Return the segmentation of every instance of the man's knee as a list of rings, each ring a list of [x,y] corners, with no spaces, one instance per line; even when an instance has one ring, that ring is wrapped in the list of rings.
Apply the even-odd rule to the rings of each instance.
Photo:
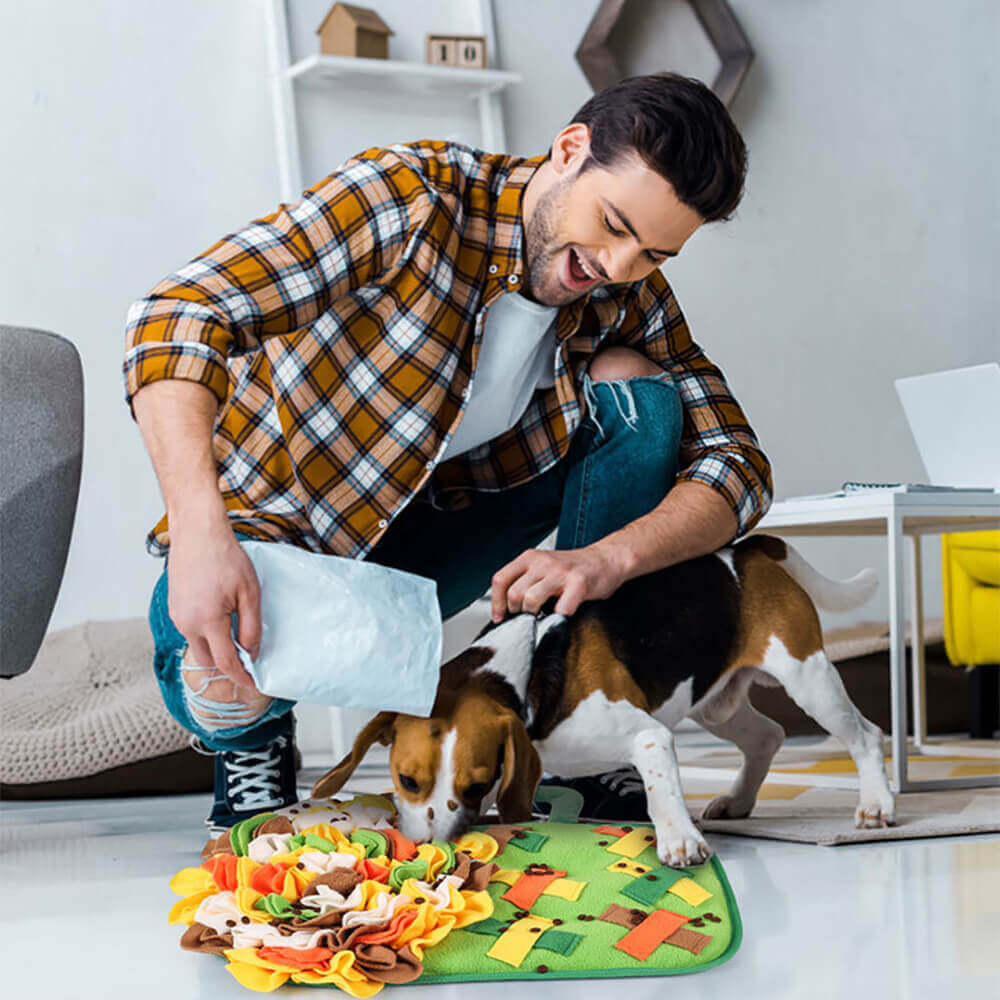
[[[593,381],[605,381],[659,374],[663,372],[663,368],[644,355],[630,348],[618,346],[610,346],[595,352],[589,365],[588,372]]]
[[[211,731],[248,725],[262,718],[274,699],[261,693],[239,688],[215,666],[198,666],[190,662],[189,649],[185,649],[181,662],[182,683],[186,703],[193,720],[205,730]]]

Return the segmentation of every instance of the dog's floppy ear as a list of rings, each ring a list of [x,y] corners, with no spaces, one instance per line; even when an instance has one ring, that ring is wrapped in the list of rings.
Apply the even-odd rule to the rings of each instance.
[[[497,798],[498,812],[504,822],[519,822],[531,819],[535,791],[540,780],[542,772],[541,762],[521,719],[509,712],[505,724],[506,730],[502,779]]]
[[[327,797],[339,791],[360,763],[375,741],[387,746],[392,740],[392,728],[397,712],[380,712],[366,724],[356,737],[351,751],[336,765],[316,782],[312,790],[312,797],[317,798]]]

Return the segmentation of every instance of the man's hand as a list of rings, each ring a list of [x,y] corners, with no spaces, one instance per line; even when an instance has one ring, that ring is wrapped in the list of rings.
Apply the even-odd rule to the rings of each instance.
[[[231,612],[238,612],[238,641],[256,659],[261,637],[260,585],[252,563],[241,547],[230,526],[223,520],[203,525],[171,526],[168,562],[168,614],[189,644],[188,659],[191,664],[202,666],[214,665],[240,687],[257,691],[253,681],[242,665],[231,636]]]
[[[557,550],[528,549],[493,575],[491,590],[492,620],[499,623],[508,613],[537,612],[553,595],[559,595],[554,610],[557,614],[572,615],[585,600],[601,599],[612,595],[629,576],[624,553],[603,540],[579,549]]]

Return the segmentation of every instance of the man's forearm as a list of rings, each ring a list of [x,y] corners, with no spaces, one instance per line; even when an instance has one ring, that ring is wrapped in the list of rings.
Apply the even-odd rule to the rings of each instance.
[[[198,383],[182,379],[164,379],[144,386],[136,393],[133,403],[135,415],[159,483],[171,528],[182,522],[204,526],[226,518],[225,506],[218,485],[218,477],[212,445],[213,429],[218,403],[213,391]]]
[[[675,484],[656,508],[595,543],[613,553],[623,567],[626,580],[717,550],[735,537],[738,527],[736,516],[727,502],[715,489],[698,482],[685,480]]]

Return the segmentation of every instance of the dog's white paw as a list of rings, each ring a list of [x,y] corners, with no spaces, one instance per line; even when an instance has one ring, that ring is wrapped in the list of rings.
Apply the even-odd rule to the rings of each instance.
[[[894,802],[891,796],[879,801],[861,801],[855,811],[855,828],[882,828],[895,825],[894,810]]]
[[[747,817],[753,809],[753,803],[746,805],[736,800],[730,795],[721,795],[711,801],[702,812],[701,819],[724,819],[728,818],[735,819]]]
[[[676,834],[672,831],[664,836],[657,833],[657,854],[661,862],[672,867],[687,867],[699,865],[708,860],[713,852],[694,826],[690,823],[688,828]]]

